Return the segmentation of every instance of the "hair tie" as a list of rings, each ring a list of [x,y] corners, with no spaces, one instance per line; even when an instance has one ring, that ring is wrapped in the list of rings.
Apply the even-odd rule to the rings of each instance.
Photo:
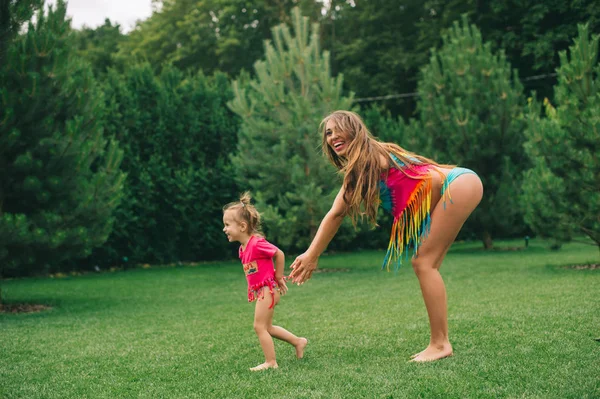
[[[242,207],[246,208],[245,207],[245,204],[241,201],[240,200]]]

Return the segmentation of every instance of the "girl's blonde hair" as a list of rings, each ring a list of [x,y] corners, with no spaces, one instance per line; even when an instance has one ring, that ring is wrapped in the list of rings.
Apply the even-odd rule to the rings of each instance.
[[[223,207],[223,212],[230,210],[235,211],[236,219],[239,222],[245,222],[248,227],[248,233],[251,235],[257,235],[262,236],[261,225],[261,218],[260,214],[253,204],[251,204],[251,195],[249,191],[245,191],[241,196],[239,200],[228,204]]]
[[[358,114],[350,111],[335,111],[323,119],[320,125],[322,133],[322,150],[331,163],[344,175],[343,186],[345,190],[344,195],[344,200],[347,206],[347,212],[355,225],[359,216],[366,216],[370,223],[376,226],[376,218],[380,201],[379,194],[381,175],[388,170],[380,165],[382,156],[389,160],[408,177],[423,179],[428,175],[419,175],[414,166],[423,164],[439,166],[443,166],[430,159],[412,153],[393,143],[380,142],[371,134]],[[347,134],[352,140],[348,145],[347,156],[341,157],[327,144],[326,126],[329,121],[334,121],[336,129]],[[393,155],[406,166],[401,167],[392,156]],[[414,173],[406,174],[405,168],[409,169]],[[364,211],[360,208],[364,205]]]

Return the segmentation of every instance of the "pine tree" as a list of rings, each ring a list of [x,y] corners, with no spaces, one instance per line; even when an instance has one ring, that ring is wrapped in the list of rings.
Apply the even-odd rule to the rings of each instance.
[[[5,275],[23,274],[55,267],[65,260],[86,256],[91,250],[106,240],[112,228],[112,211],[118,205],[124,176],[119,169],[122,154],[115,141],[104,138],[102,127],[104,110],[102,96],[95,83],[89,67],[72,56],[69,22],[66,18],[66,5],[60,0],[55,9],[41,10],[26,31],[6,44],[6,62],[0,65],[0,209],[0,264]]]
[[[523,103],[522,86],[506,59],[503,51],[493,55],[490,43],[484,43],[477,27],[468,23],[465,15],[461,24],[457,21],[443,38],[443,45],[440,50],[433,49],[429,64],[423,68],[422,77],[418,84],[419,100],[417,106],[423,128],[419,141],[423,147],[414,151],[425,153],[440,162],[456,164],[475,170],[482,179],[485,191],[482,202],[468,221],[468,227],[482,238],[485,248],[493,246],[492,237],[504,234],[514,234],[516,229],[523,229],[522,216],[518,196],[524,160],[524,152],[522,148],[524,123],[521,116]]]
[[[11,43],[13,38],[17,35],[19,30],[25,22],[29,21],[36,10],[42,6],[44,0],[20,0],[16,1],[12,0],[0,0],[0,65],[5,64],[5,59],[7,46]]]
[[[332,78],[330,73],[329,52],[321,52],[319,45],[319,27],[315,23],[310,30],[308,18],[302,16],[296,7],[292,12],[294,36],[286,25],[280,24],[273,29],[273,42],[265,42],[265,58],[254,64],[256,78],[246,84],[235,80],[233,87],[235,97],[229,104],[230,108],[242,118],[238,147],[233,162],[241,189],[250,189],[256,197],[268,223],[269,237],[284,247],[298,249],[306,246],[314,234],[332,199],[329,195],[339,186],[334,169],[328,166],[319,149],[321,141],[318,126],[323,117],[337,109],[351,109],[352,96],[342,96],[342,77]]]
[[[534,101],[530,101],[529,107],[526,149],[535,166],[525,174],[523,199],[526,206],[526,221],[540,236],[552,238],[559,242],[571,240],[575,234],[586,234],[600,247],[600,65],[598,61],[599,35],[590,36],[588,25],[578,25],[579,34],[569,49],[569,56],[565,50],[559,53],[561,65],[557,70],[558,83],[555,89],[556,108],[545,99],[545,118],[540,117],[540,106]]]

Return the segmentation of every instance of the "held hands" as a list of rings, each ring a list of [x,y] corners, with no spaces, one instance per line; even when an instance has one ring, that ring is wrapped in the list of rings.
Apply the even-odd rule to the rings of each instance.
[[[285,295],[287,293],[288,289],[286,282],[286,277],[282,276],[276,276],[275,278],[281,295]]]
[[[307,280],[311,278],[313,272],[317,267],[318,262],[318,258],[312,258],[306,253],[298,256],[294,261],[291,266],[292,271],[287,279],[291,279],[296,284],[300,285],[307,281]]]

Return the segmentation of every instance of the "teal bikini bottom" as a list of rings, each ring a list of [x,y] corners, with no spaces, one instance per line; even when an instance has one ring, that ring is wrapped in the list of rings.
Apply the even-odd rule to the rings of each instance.
[[[449,172],[444,181],[442,185],[441,194],[442,198],[443,198],[450,185],[455,179],[461,175],[466,174],[476,174],[475,172],[469,169],[460,167],[456,167]],[[452,204],[452,200],[448,191],[448,195],[447,197]],[[446,200],[444,199],[444,210],[446,207]]]

